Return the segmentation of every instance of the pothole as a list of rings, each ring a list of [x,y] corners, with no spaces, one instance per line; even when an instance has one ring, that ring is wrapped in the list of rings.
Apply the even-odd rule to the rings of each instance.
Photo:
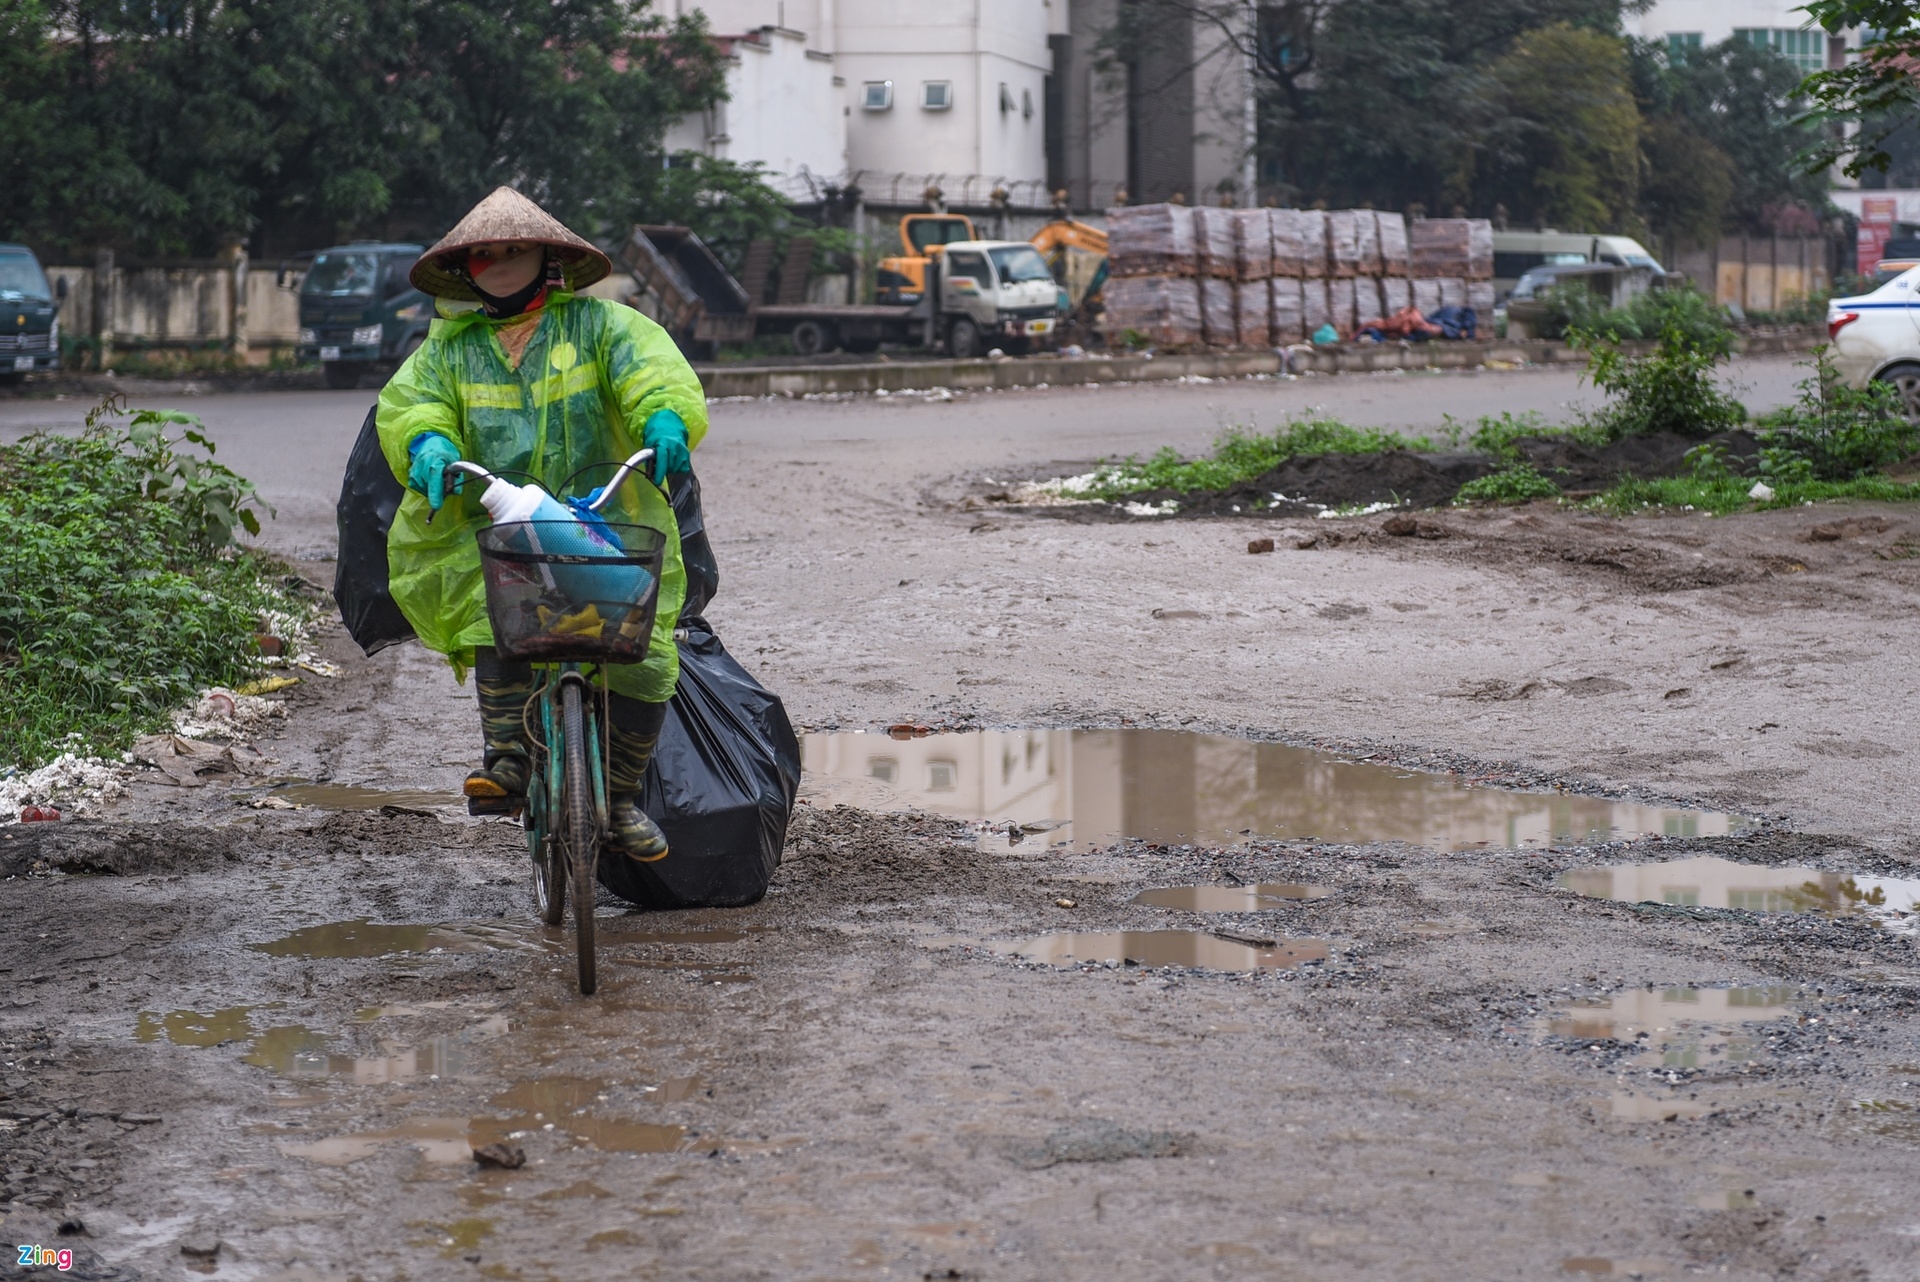
[[[1897,922],[1920,912],[1920,880],[1862,876],[1824,871],[1809,867],[1771,867],[1743,864],[1710,856],[1662,863],[1628,864],[1565,871],[1558,879],[1561,886],[1588,897],[1626,902],[1740,910],[1764,913],[1818,913],[1831,916],[1862,915]]]
[[[1168,887],[1145,890],[1135,895],[1129,902],[1135,905],[1207,913],[1253,912],[1278,907],[1288,903],[1324,898],[1332,893],[1328,888],[1316,885],[1289,883],[1261,883],[1236,886],[1201,885]]]
[[[462,953],[494,950],[539,948],[528,929],[481,923],[374,923],[364,918],[305,927],[279,939],[250,945],[252,949],[274,956],[316,959],[362,959],[398,953]]]
[[[342,811],[378,810],[385,807],[424,808],[464,805],[464,798],[458,794],[411,789],[385,789],[365,786],[324,783],[290,783],[269,789],[264,795],[295,806]]]
[[[1752,1027],[1785,1019],[1795,1014],[1790,1004],[1800,991],[1792,984],[1731,987],[1681,987],[1629,991],[1581,1000],[1540,1020],[1543,1034],[1580,1041],[1623,1044],[1640,1048],[1630,1061],[1643,1067],[1694,1070],[1719,1066],[1757,1063],[1767,1057],[1765,1038]]]
[[[991,825],[980,841],[997,849],[1091,849],[1123,838],[1228,847],[1252,838],[1305,839],[1358,843],[1401,841],[1438,850],[1526,847],[1635,838],[1648,835],[1711,836],[1744,831],[1748,821],[1723,813],[1476,786],[1457,776],[1418,771],[1280,744],[1198,733],[1142,729],[1060,730],[888,734],[858,732],[805,735],[801,794],[821,804],[842,802],[875,811],[914,809]]]
[[[1245,942],[1202,931],[1156,930],[1052,934],[1018,942],[990,945],[996,952],[1064,968],[1092,964],[1184,967],[1228,971],[1278,970],[1325,961],[1330,953],[1326,941],[1308,938],[1278,939]]]

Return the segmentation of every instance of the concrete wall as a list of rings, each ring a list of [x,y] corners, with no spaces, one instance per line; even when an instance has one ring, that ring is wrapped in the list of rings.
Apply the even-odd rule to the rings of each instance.
[[[1719,304],[1735,304],[1748,311],[1776,311],[1797,299],[1828,294],[1832,288],[1832,245],[1823,237],[1760,237],[1730,236],[1709,247],[1666,244],[1662,260],[1668,270],[1681,272]]]
[[[235,314],[234,267],[208,264],[169,267],[115,267],[107,284],[104,316],[96,313],[96,269],[92,266],[51,265],[46,269],[57,293],[63,281],[68,292],[58,314],[64,336],[103,336],[114,346],[200,347],[210,344],[232,345],[263,364],[276,348],[292,347],[298,337],[298,276],[290,276],[286,288],[277,284],[274,272],[240,269],[244,295],[239,315]]]

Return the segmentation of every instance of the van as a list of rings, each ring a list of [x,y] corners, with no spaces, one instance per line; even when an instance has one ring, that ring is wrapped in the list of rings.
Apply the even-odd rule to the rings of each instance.
[[[58,305],[43,268],[30,248],[22,244],[0,243],[0,384],[18,384],[30,373],[60,369]]]
[[[321,362],[327,387],[356,388],[366,373],[389,374],[421,345],[436,314],[432,299],[412,286],[407,274],[424,249],[418,244],[355,242],[315,253],[300,285],[297,360]]]
[[[1585,233],[1568,233],[1544,229],[1529,231],[1493,231],[1494,262],[1493,281],[1496,299],[1504,302],[1526,271],[1539,266],[1584,263],[1650,269],[1656,279],[1665,275],[1664,269],[1644,247],[1631,237]]]

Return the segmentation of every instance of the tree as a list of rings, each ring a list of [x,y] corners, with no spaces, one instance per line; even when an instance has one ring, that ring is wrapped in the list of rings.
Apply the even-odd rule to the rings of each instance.
[[[1618,37],[1561,23],[1525,33],[1489,71],[1487,78],[1497,99],[1498,128],[1483,151],[1474,187],[1483,205],[1491,199],[1507,205],[1520,220],[1565,227],[1627,229],[1638,223],[1640,116],[1631,90],[1626,49]]]
[[[1891,135],[1914,120],[1920,105],[1920,89],[1913,74],[1920,61],[1920,8],[1911,0],[1813,0],[1803,7],[1829,35],[1840,35],[1856,26],[1879,34],[1856,61],[1817,72],[1805,79],[1800,90],[1814,104],[1807,119],[1827,126],[1823,138],[1802,157],[1805,169],[1819,174],[1839,162],[1847,175],[1857,178],[1870,169],[1885,173],[1893,158],[1886,144]]]
[[[1734,165],[1729,157],[1685,120],[1667,117],[1647,121],[1642,135],[1646,174],[1642,184],[1642,211],[1655,233],[1670,234],[1696,244],[1715,244],[1725,229],[1734,188]]]
[[[8,191],[30,194],[0,207],[0,232],[66,253],[104,244],[147,254],[210,253],[233,236],[252,235],[256,254],[297,249],[362,232],[422,234],[445,226],[497,184],[516,185],[589,234],[632,220],[662,162],[660,141],[673,118],[714,103],[722,92],[721,58],[698,15],[668,24],[637,0],[188,0],[142,6],[85,0],[0,0],[0,175]]]

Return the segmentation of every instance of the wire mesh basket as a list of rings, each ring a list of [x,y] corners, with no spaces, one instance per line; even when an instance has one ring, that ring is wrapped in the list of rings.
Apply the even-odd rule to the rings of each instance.
[[[513,661],[636,664],[645,660],[655,618],[666,535],[646,526],[610,523],[601,526],[619,541],[616,547],[576,521],[499,522],[478,532],[489,616],[500,657]]]

